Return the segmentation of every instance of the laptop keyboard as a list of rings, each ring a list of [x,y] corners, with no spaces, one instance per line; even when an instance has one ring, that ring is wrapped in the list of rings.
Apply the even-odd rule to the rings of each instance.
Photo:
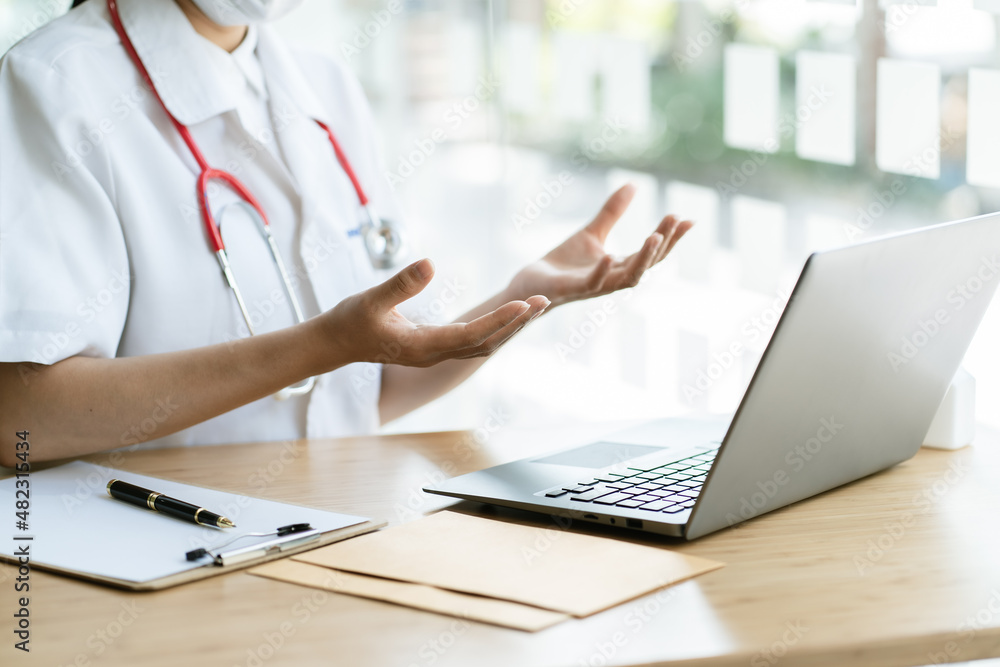
[[[572,484],[550,489],[538,494],[550,498],[567,497],[573,501],[601,506],[612,506],[674,514],[690,508],[694,505],[717,453],[716,449],[656,467],[628,467],[616,472],[609,472]]]

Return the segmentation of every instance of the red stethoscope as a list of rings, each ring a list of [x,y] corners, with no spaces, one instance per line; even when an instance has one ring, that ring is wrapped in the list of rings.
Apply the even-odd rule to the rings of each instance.
[[[302,310],[296,297],[263,209],[246,187],[232,174],[210,166],[187,128],[170,113],[159,94],[148,71],[144,66],[122,24],[116,0],[106,0],[112,23],[125,49],[149,88],[190,150],[200,169],[197,181],[199,207],[208,239],[226,280],[233,292],[249,331],[253,336],[254,330],[248,310],[231,268],[218,225],[208,204],[208,185],[211,180],[221,180],[231,187],[242,201],[237,202],[251,213],[266,240],[272,257],[295,315],[296,321],[300,323],[304,321]],[[403,243],[399,230],[393,225],[377,216],[342,148],[328,125],[315,118],[315,121],[327,134],[339,163],[352,183],[365,216],[364,221],[358,230],[352,230],[349,235],[359,234],[362,238],[371,261],[376,268],[389,268],[402,253]],[[280,399],[307,393],[314,387],[314,377],[284,389],[274,396]]]

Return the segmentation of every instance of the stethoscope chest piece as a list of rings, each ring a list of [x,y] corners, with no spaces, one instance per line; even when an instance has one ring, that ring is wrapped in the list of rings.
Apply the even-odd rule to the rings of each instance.
[[[365,246],[373,267],[377,269],[391,269],[397,264],[399,259],[405,252],[405,246],[403,237],[398,227],[390,221],[381,219],[377,225],[369,226],[363,230]]]
[[[113,26],[130,58],[150,90],[189,149],[200,170],[196,184],[200,210],[207,237],[225,278],[235,297],[250,334],[254,333],[253,322],[230,265],[226,248],[208,200],[208,184],[213,181],[221,181],[240,197],[240,201],[234,203],[250,215],[266,241],[274,264],[298,323],[304,322],[303,312],[297,299],[286,268],[282,260],[263,209],[244,184],[231,173],[211,167],[187,127],[171,114],[156,88],[153,80],[138,54],[121,21],[116,0],[106,0]],[[379,269],[391,268],[401,256],[404,244],[399,228],[379,218],[374,212],[367,196],[344,151],[330,127],[319,119],[314,119],[327,135],[339,163],[350,180],[366,216],[359,231],[373,266]],[[297,384],[282,390],[275,396],[280,400],[308,393],[315,384],[315,378],[309,378]]]

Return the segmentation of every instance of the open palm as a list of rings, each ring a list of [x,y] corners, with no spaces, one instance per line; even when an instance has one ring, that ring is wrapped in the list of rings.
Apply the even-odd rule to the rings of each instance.
[[[677,242],[694,224],[690,221],[679,221],[672,215],[665,216],[655,230],[645,241],[640,249],[627,257],[617,260],[605,252],[604,244],[608,234],[630,204],[636,189],[627,184],[611,195],[595,218],[583,228],[540,259],[521,270],[512,280],[510,288],[515,294],[543,295],[549,299],[553,306],[614,292],[621,289],[635,286],[648,268],[663,260]]]

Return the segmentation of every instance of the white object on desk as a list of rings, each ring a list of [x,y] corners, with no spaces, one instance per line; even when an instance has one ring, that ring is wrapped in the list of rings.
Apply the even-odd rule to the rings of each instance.
[[[959,368],[932,422],[922,446],[940,449],[957,449],[971,444],[975,435],[975,378],[963,368]]]
[[[251,532],[268,532],[286,524],[305,523],[324,533],[366,523],[365,518],[256,498],[164,480],[83,462],[74,462],[30,474],[30,507],[28,529],[17,536],[33,540],[17,542],[5,540],[0,544],[0,555],[13,559],[15,547],[30,543],[31,563],[85,578],[101,578],[109,583],[138,585],[203,567],[213,568],[209,558],[194,562],[185,560],[186,551],[202,547],[212,549],[234,536]],[[106,485],[112,477],[196,504],[226,516],[236,523],[236,528],[224,530],[194,524],[113,499],[106,492]],[[15,508],[15,477],[0,480],[0,507]],[[236,544],[250,546],[256,542],[252,538]],[[274,538],[257,538],[257,542]]]

